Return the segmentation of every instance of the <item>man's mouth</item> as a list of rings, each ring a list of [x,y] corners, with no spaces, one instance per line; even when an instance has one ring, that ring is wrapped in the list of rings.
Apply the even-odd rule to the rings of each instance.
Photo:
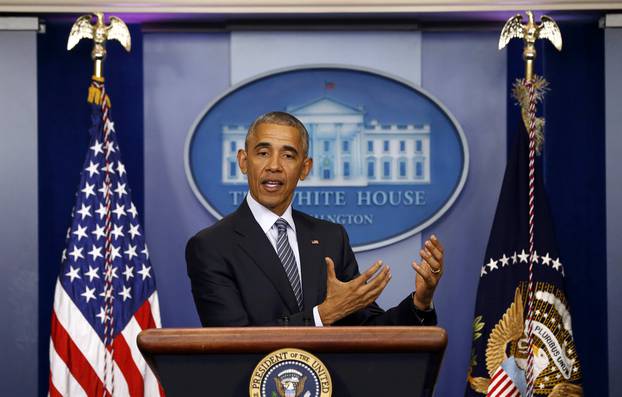
[[[275,191],[279,189],[283,184],[283,182],[279,180],[271,179],[267,179],[262,181],[262,185],[264,186],[266,190],[271,191]]]

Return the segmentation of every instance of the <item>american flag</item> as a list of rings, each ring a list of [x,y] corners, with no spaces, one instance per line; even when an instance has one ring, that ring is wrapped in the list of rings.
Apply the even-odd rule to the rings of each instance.
[[[139,351],[135,340],[142,329],[161,327],[155,277],[136,208],[132,200],[125,167],[122,161],[114,126],[109,114],[110,100],[106,94],[103,82],[94,78],[89,91],[89,101],[93,102],[90,144],[82,170],[70,227],[67,234],[66,248],[63,252],[61,269],[56,283],[51,325],[49,396],[158,396],[163,394],[158,382]]]

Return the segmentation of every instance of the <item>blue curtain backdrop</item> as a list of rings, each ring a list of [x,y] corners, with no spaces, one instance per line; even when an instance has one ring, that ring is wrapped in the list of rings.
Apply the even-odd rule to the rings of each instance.
[[[79,182],[79,175],[88,147],[91,108],[86,99],[93,68],[91,57],[92,41],[83,39],[71,52],[66,51],[67,40],[71,27],[71,23],[48,24],[45,33],[38,36],[38,103],[39,245],[39,395],[43,396],[47,394],[49,368],[48,363],[50,324],[54,288],[60,265],[61,252],[64,248],[66,232],[71,220],[70,216]],[[108,55],[103,67],[107,90],[112,101],[111,116],[115,125],[134,200],[141,217],[144,212],[143,161],[143,94],[142,33],[140,27],[129,25],[132,38],[132,51],[128,54],[116,41],[107,44]]]
[[[604,88],[604,33],[596,21],[559,23],[563,38],[563,49],[560,53],[548,42],[538,41],[536,72],[548,79],[550,90],[538,112],[546,119],[543,158],[543,171],[562,262],[565,267],[567,294],[571,308],[575,340],[583,372],[584,391],[586,396],[608,396],[607,345],[606,234]],[[508,57],[508,93],[516,78],[524,76],[521,40],[513,40]],[[508,98],[508,134],[514,133],[520,120],[519,110],[513,99]]]

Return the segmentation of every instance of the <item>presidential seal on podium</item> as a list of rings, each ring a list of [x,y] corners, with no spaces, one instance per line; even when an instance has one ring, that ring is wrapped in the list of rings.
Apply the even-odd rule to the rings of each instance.
[[[316,357],[310,353],[303,350],[291,348],[286,348],[269,353],[259,362],[253,371],[249,385],[249,397],[330,397],[332,393],[332,383],[330,375],[325,365]]]

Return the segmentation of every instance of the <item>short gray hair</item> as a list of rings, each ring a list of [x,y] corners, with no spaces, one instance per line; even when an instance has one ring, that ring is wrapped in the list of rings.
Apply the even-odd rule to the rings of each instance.
[[[263,124],[274,124],[293,127],[297,129],[302,139],[304,155],[308,157],[309,141],[309,135],[307,130],[303,123],[294,116],[285,112],[275,111],[266,113],[256,118],[250,126],[245,139],[245,145],[248,150],[248,138],[254,133],[258,125]]]

